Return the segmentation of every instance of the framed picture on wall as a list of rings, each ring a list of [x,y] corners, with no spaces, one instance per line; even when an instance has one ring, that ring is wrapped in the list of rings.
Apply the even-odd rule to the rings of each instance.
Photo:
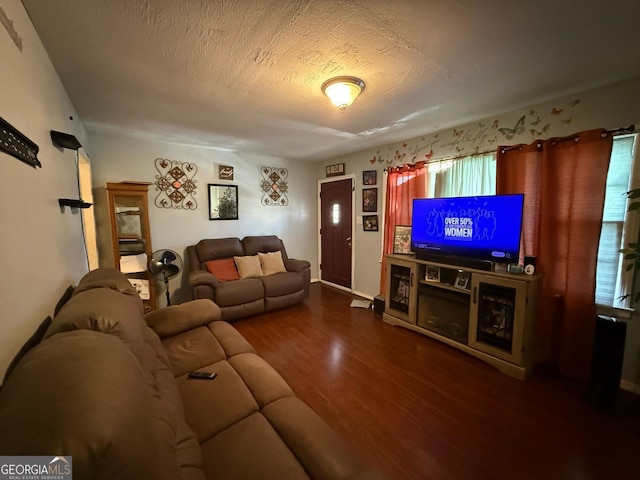
[[[377,181],[377,171],[375,170],[369,170],[367,171],[363,171],[363,185],[376,185]]]
[[[232,166],[222,165],[218,165],[218,176],[220,180],[233,180],[234,178],[234,167]]]
[[[411,226],[406,226],[396,225],[394,229],[394,235],[393,254],[411,254]]]
[[[366,231],[378,231],[378,215],[364,215],[363,218],[363,230]]]
[[[377,188],[368,188],[362,190],[362,212],[377,212]]]
[[[209,210],[209,220],[238,220],[238,187],[233,185],[208,184]]]

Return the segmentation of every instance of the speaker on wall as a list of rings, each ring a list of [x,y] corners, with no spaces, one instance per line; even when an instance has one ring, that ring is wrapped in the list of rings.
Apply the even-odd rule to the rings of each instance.
[[[529,274],[527,275],[532,275],[535,273],[536,267],[536,257],[534,256],[525,256],[524,259],[524,273]]]
[[[609,407],[617,398],[619,392],[626,335],[626,323],[618,321],[614,318],[602,315],[597,315],[595,327],[589,388],[591,397],[599,406]]]

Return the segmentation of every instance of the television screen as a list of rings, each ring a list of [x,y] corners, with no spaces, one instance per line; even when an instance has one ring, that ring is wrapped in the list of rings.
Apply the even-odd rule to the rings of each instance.
[[[442,255],[505,263],[518,263],[524,194],[509,195],[417,199],[413,200],[411,248],[419,256]]]

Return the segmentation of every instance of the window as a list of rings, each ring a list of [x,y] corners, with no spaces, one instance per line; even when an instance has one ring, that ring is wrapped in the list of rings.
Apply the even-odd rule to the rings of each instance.
[[[482,154],[456,159],[451,159],[434,162],[428,165],[428,197],[452,197],[461,196],[494,195],[496,191],[496,153]]]
[[[336,225],[340,223],[340,205],[336,203],[332,205],[331,216],[332,214],[332,224]]]
[[[634,218],[636,214],[627,215],[627,203],[626,192],[639,186],[635,177],[638,172],[634,172],[634,158],[636,146],[636,134],[619,136],[614,138],[613,146],[607,179],[602,228],[598,254],[596,278],[596,304],[617,308],[629,308],[629,298],[620,298],[631,292],[632,286],[632,272],[625,272],[622,255],[618,252],[623,246],[636,241],[638,234],[638,219]]]

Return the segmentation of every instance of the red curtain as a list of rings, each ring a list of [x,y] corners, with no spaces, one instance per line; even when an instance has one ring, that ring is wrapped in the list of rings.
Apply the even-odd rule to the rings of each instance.
[[[537,270],[543,274],[541,297],[538,301],[538,314],[536,320],[537,355],[540,361],[557,363],[560,373],[574,378],[587,379],[589,374],[596,312],[595,297],[595,279],[598,247],[602,220],[606,181],[613,140],[612,135],[604,130],[591,130],[567,138],[533,142],[533,144],[499,148],[497,158],[497,194],[525,193],[522,255],[535,255],[537,259]]]
[[[393,253],[394,233],[395,225],[411,225],[412,201],[416,198],[424,198],[426,194],[426,178],[427,170],[423,161],[413,165],[406,165],[387,169],[386,194],[385,220],[383,236],[383,254]],[[380,288],[381,295],[386,292],[386,259],[383,255],[381,271]]]

